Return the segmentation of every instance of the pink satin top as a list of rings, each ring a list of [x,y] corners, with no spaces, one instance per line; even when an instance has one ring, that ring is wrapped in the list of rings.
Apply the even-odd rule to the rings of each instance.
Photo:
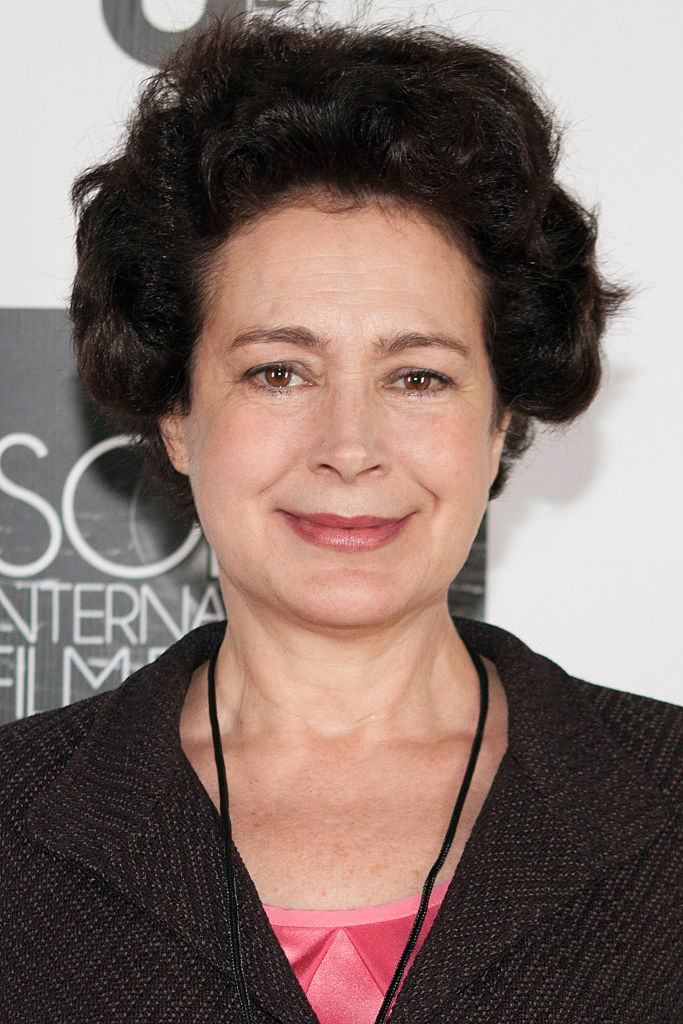
[[[421,897],[415,896],[385,904],[365,908],[335,911],[291,910],[268,906],[264,908],[275,933],[321,1024],[373,1024],[411,929]],[[433,890],[426,917],[410,966],[434,919],[448,887],[447,881]]]

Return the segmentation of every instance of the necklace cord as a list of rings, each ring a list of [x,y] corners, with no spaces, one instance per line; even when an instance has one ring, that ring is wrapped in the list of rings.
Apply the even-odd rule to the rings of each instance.
[[[223,842],[223,855],[227,882],[229,925],[233,968],[236,980],[243,1024],[252,1024],[253,1020],[247,987],[242,952],[240,932],[239,909],[232,854],[232,832],[229,814],[229,805],[226,772],[216,705],[215,668],[220,647],[220,643],[213,652],[208,668],[208,688],[209,712],[219,790],[221,826]]]
[[[485,666],[479,655],[466,644],[468,652],[477,671],[480,687],[480,702],[478,720],[467,765],[441,849],[425,880],[417,913],[409,936],[388,987],[374,1024],[384,1024],[388,1018],[425,920],[435,880],[450,850],[476,766],[482,743],[489,705],[489,681]],[[215,760],[218,779],[224,859],[227,883],[230,937],[233,967],[244,1024],[253,1024],[242,954],[238,902],[232,854],[232,840],[226,772],[216,705],[215,669],[220,643],[214,651],[208,664],[208,700]]]
[[[467,765],[441,849],[425,880],[417,913],[407,941],[390,982],[374,1024],[384,1024],[388,1017],[402,981],[406,968],[414,950],[425,920],[435,880],[450,850],[475,769],[482,743],[489,703],[489,685],[487,671],[479,655],[466,644],[467,649],[477,671],[480,687],[480,703],[478,721]]]

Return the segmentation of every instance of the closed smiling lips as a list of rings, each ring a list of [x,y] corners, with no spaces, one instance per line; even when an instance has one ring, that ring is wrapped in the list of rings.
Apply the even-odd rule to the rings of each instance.
[[[283,511],[284,518],[298,535],[308,542],[318,546],[361,551],[374,550],[391,542],[400,534],[408,522],[410,515],[398,518],[388,518],[369,515],[347,516],[324,513],[308,513]]]

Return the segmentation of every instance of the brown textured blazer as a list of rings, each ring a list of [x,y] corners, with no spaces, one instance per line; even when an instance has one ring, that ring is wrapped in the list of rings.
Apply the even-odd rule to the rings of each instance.
[[[579,682],[499,629],[460,621],[461,635],[498,666],[509,701],[509,747],[438,915],[395,1003],[391,1024],[541,1024],[680,1024],[683,1020],[680,784],[683,716],[675,707]],[[209,656],[224,627],[212,625],[194,632],[115,691],[5,727],[0,733],[0,1024],[238,1024],[239,1014],[232,974],[218,815],[181,751],[178,729],[179,713],[192,670]],[[246,969],[255,1023],[314,1024],[316,1019],[268,923],[250,876],[237,856],[237,879],[243,917]]]

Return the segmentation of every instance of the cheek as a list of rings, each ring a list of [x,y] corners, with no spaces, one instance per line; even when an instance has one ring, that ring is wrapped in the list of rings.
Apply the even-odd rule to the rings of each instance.
[[[471,495],[481,489],[487,492],[491,457],[492,439],[487,426],[480,417],[463,415],[455,416],[437,413],[411,425],[409,430],[403,432],[401,445],[403,458],[409,460],[413,470],[425,487],[437,497],[459,494],[462,501],[467,493]]]
[[[234,405],[213,416],[207,416],[199,426],[192,443],[190,476],[200,517],[204,509],[209,516],[212,510],[224,510],[229,506],[242,503],[264,491],[287,470],[303,447],[303,431],[288,417],[274,416],[256,405]]]

